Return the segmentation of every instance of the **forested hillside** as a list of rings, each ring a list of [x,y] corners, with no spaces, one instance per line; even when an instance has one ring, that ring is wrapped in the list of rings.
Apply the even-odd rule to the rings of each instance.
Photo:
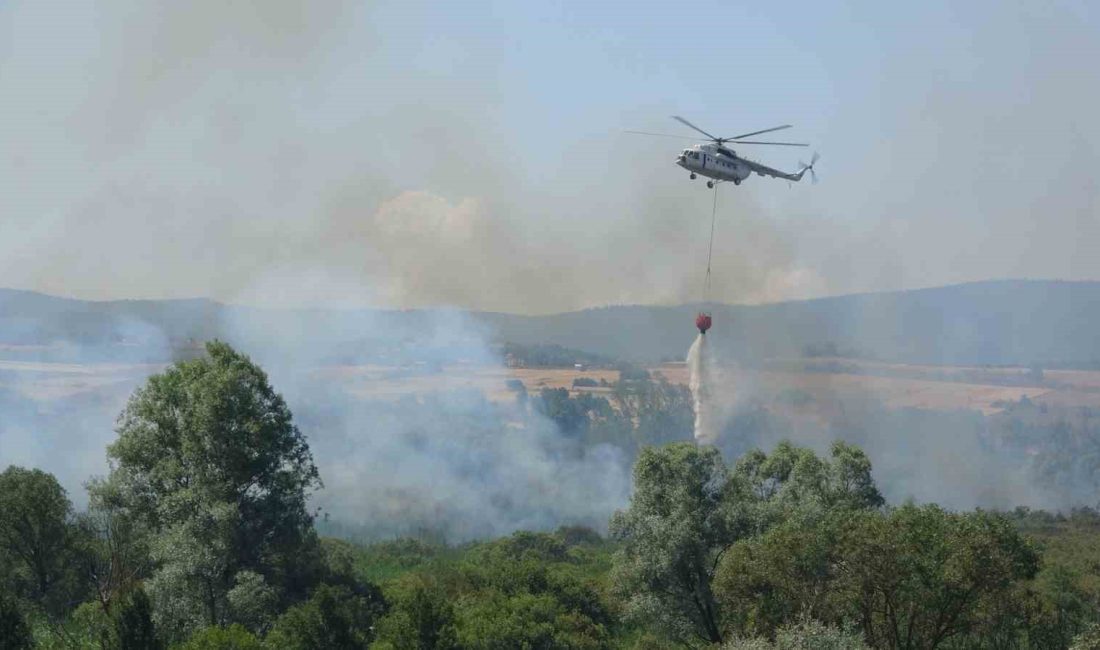
[[[315,340],[325,359],[346,362],[385,360],[385,352],[430,335],[422,331],[424,321],[460,319],[495,343],[554,344],[591,354],[631,361],[681,360],[694,334],[691,324],[699,306],[614,306],[553,315],[528,316],[485,312],[349,310],[275,310],[226,305],[206,300],[86,302],[2,289],[0,293],[0,339],[5,357],[69,359],[86,358],[168,360],[194,350],[195,342],[218,337],[243,346]],[[744,360],[793,356],[826,351],[888,361],[929,364],[1100,367],[1100,337],[1095,336],[1095,323],[1100,322],[1100,282],[1073,282],[1005,280],[918,290],[855,295],[762,305],[708,305],[714,316],[713,341],[727,356]],[[286,354],[303,354],[302,345],[286,343]],[[448,351],[454,359],[464,357],[462,346]]]

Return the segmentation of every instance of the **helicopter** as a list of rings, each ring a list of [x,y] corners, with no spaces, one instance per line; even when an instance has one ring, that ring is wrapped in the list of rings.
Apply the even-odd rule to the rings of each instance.
[[[815,164],[820,157],[814,153],[809,164],[799,162],[800,167],[797,172],[789,173],[778,170],[740,156],[734,150],[727,147],[726,143],[757,145],[795,146],[802,147],[809,146],[804,143],[751,141],[745,138],[790,128],[792,125],[784,125],[725,138],[713,136],[680,116],[671,116],[676,120],[707,137],[709,141],[683,150],[674,162],[688,171],[693,181],[699,174],[708,178],[707,187],[712,188],[719,182],[731,181],[737,186],[754,173],[760,176],[769,176],[799,182],[807,171],[816,184]],[[628,133],[653,136],[683,138],[688,137],[667,134],[636,131],[627,131]]]

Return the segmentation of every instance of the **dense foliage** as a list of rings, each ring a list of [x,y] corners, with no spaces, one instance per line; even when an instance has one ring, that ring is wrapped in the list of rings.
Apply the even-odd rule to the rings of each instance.
[[[33,638],[23,613],[13,599],[4,594],[0,594],[0,647],[12,650],[20,650],[33,647]]]
[[[723,648],[727,650],[998,649],[1100,648],[1100,514],[1086,509],[1060,515],[1023,509],[1008,513],[950,511],[933,504],[888,506],[874,481],[871,463],[860,447],[836,441],[824,455],[786,442],[733,454],[680,441],[691,427],[691,404],[683,388],[630,371],[600,395],[545,389],[527,405],[557,424],[566,454],[578,440],[611,442],[636,452],[631,503],[610,520],[608,537],[579,525],[550,532],[521,531],[493,540],[451,546],[430,537],[363,544],[317,536],[306,499],[321,482],[306,439],[261,369],[225,344],[212,343],[205,356],[176,363],[136,392],[120,418],[108,478],[90,483],[88,512],[77,513],[55,478],[39,470],[10,467],[0,474],[0,647],[221,650],[297,649],[468,650],[526,648]],[[1033,440],[1026,426],[1012,425],[1024,442]],[[1008,409],[1006,417],[1019,417],[1024,405]]]
[[[660,444],[692,438],[694,418],[690,393],[685,386],[670,383],[662,377],[653,380],[643,368],[639,372],[628,369],[620,370],[627,378],[614,383],[606,394],[599,395],[583,391],[573,396],[566,388],[543,388],[531,401],[531,407],[554,422],[564,436],[589,446],[605,443],[618,447],[633,457],[643,446]]]
[[[77,565],[75,531],[72,525],[72,506],[64,490],[53,476],[36,469],[29,470],[13,466],[0,473],[0,574],[5,580],[7,593],[34,603],[51,614],[64,611],[79,594],[80,588],[76,580]]]

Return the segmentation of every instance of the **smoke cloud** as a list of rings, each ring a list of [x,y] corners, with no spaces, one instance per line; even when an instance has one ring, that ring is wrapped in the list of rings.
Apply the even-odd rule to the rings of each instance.
[[[544,313],[612,303],[677,303],[694,298],[701,279],[708,195],[688,185],[666,164],[670,142],[639,141],[616,133],[641,115],[611,117],[602,131],[573,133],[557,163],[549,165],[544,146],[526,142],[508,115],[524,92],[496,81],[508,77],[508,40],[499,34],[446,31],[436,10],[419,4],[279,1],[233,3],[126,2],[63,8],[52,2],[10,2],[0,16],[6,46],[2,54],[0,139],[6,144],[0,167],[0,272],[6,286],[93,299],[206,296],[231,302],[281,306],[346,305],[404,307],[444,305],[528,313]],[[776,224],[751,195],[723,197],[715,297],[756,301],[817,293],[828,283],[796,260],[796,226]]]
[[[583,446],[564,437],[555,424],[524,403],[493,403],[479,392],[438,382],[438,369],[447,366],[459,374],[503,365],[503,360],[489,348],[482,329],[458,312],[426,313],[416,333],[369,330],[379,348],[391,350],[389,372],[395,377],[418,377],[425,390],[401,397],[372,397],[361,392],[373,388],[368,381],[356,380],[356,369],[331,366],[309,373],[302,370],[318,366],[300,357],[290,367],[281,351],[255,347],[258,360],[271,355],[272,380],[287,391],[288,400],[310,440],[325,486],[314,500],[345,533],[375,538],[405,534],[432,534],[453,541],[507,534],[518,529],[548,529],[564,524],[580,524],[604,531],[611,513],[625,503],[630,490],[630,460],[621,449],[609,445]],[[309,353],[331,358],[339,351],[316,346]]]
[[[999,3],[821,4],[795,24],[765,8],[713,7],[714,22],[743,25],[753,38],[718,39],[703,58],[678,37],[698,32],[697,15],[677,7],[639,8],[629,16],[586,3],[518,9],[495,3],[446,11],[432,3],[281,0],[63,3],[58,0],[13,0],[0,7],[0,285],[88,298],[194,297],[266,306],[435,306],[540,313],[615,303],[682,303],[698,299],[712,198],[670,164],[679,145],[618,135],[618,129],[672,130],[667,114],[686,114],[709,128],[751,129],[789,121],[823,150],[821,185],[810,188],[757,178],[720,194],[711,298],[726,302],[762,302],[857,290],[899,288],[1011,275],[1077,278],[1100,277],[1100,259],[1086,243],[1100,239],[1096,110],[1097,10],[1083,3]],[[308,330],[269,333],[235,321],[236,343],[267,367],[307,428],[329,487],[317,499],[336,518],[375,521],[386,532],[415,523],[458,537],[563,521],[596,522],[623,500],[628,483],[624,460],[608,448],[579,450],[563,444],[540,416],[458,393],[395,403],[364,400],[309,373],[346,352]],[[960,505],[1035,501],[1028,484],[983,450],[970,422],[921,422],[869,408],[852,410],[844,425],[807,424],[794,417],[762,427],[745,409],[728,424],[718,444],[767,444],[783,435],[821,447],[842,436],[867,446],[891,498],[943,498]],[[37,465],[61,475],[74,498],[87,475],[102,471],[112,420],[141,376],[129,374],[61,401],[49,388],[64,383],[49,371],[30,382],[21,374],[4,382],[0,461]],[[498,363],[483,332],[454,312],[430,318],[418,333],[393,333],[366,318],[359,331],[392,352],[394,364]],[[744,152],[786,169],[796,155]]]

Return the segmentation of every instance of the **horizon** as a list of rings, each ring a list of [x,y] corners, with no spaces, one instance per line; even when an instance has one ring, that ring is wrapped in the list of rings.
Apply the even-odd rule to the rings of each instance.
[[[948,284],[831,294],[807,298],[796,298],[763,302],[733,302],[701,301],[677,303],[614,303],[584,306],[565,311],[541,312],[524,312],[471,309],[444,304],[402,308],[367,306],[350,306],[315,304],[281,306],[230,302],[207,296],[199,296],[167,298],[129,297],[88,299],[34,290],[11,287],[0,287],[0,292],[17,292],[55,299],[99,305],[114,303],[167,303],[204,302],[226,307],[272,311],[393,312],[398,313],[423,311],[428,312],[437,311],[479,314],[496,314],[524,317],[545,317],[614,308],[696,308],[709,306],[730,307],[763,307],[774,305],[823,301],[855,297],[942,290],[979,285],[1014,283],[1037,284],[1100,284],[1100,279],[1076,279],[1007,277],[982,279]]]

